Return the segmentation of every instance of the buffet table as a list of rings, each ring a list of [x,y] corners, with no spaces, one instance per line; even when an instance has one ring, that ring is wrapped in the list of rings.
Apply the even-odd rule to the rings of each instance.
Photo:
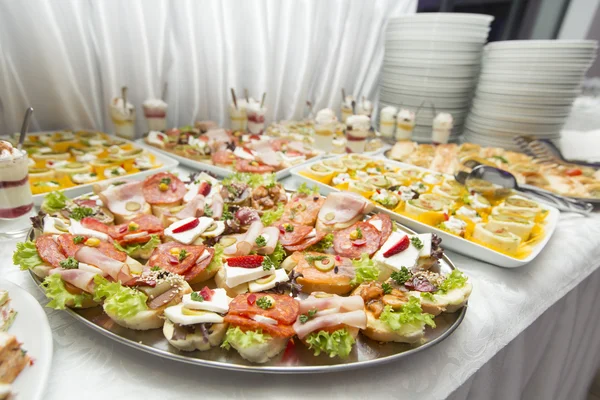
[[[503,269],[450,252],[446,252],[457,266],[471,277],[474,288],[464,322],[447,340],[407,359],[377,367],[346,372],[312,375],[275,375],[244,373],[197,367],[159,358],[117,343],[82,325],[64,312],[46,309],[54,335],[54,359],[45,399],[69,399],[146,398],[176,399],[197,398],[365,398],[375,394],[395,399],[434,398],[540,398],[584,398],[600,359],[600,310],[596,305],[600,299],[600,214],[587,218],[572,214],[562,214],[557,230],[549,244],[533,263],[519,269]],[[45,298],[28,274],[19,270],[7,260],[3,276],[23,287],[45,305]],[[10,260],[16,241],[0,242],[0,258]],[[297,183],[288,177],[284,184],[293,188]],[[179,168],[180,176],[187,171]]]

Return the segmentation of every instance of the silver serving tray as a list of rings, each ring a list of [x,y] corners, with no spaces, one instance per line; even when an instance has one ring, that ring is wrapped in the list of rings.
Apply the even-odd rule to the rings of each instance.
[[[295,374],[343,371],[378,365],[402,359],[431,347],[446,339],[462,323],[467,310],[468,304],[457,312],[449,314],[443,313],[435,317],[436,329],[426,328],[426,342],[420,345],[413,345],[398,343],[379,343],[359,334],[353,350],[347,359],[330,358],[326,355],[314,356],[312,352],[298,340],[284,351],[265,364],[253,364],[244,359],[233,349],[228,351],[218,348],[213,348],[208,351],[183,352],[170,345],[164,336],[161,329],[146,331],[136,331],[122,327],[115,323],[105,314],[100,306],[86,309],[66,309],[67,313],[88,327],[113,340],[131,347],[157,356],[195,365],[237,371],[280,374]],[[448,273],[456,267],[445,254],[440,261],[440,271]],[[394,221],[401,230],[411,234],[416,233]],[[40,279],[30,271],[32,277],[42,291]],[[35,235],[33,228],[28,236],[32,241]],[[212,279],[207,286],[215,287]]]

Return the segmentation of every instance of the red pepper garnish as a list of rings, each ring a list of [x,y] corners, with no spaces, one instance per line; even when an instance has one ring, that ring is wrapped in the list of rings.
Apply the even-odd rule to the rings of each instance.
[[[352,241],[352,245],[358,247],[362,246],[366,244],[366,239],[362,238],[364,239],[360,239],[354,240]]]
[[[119,233],[123,233],[127,231],[128,230],[128,226],[126,225],[125,225],[120,228],[119,229]]]
[[[175,265],[179,264],[179,259],[173,255],[169,254],[168,256],[168,260],[171,265]]]
[[[577,168],[566,169],[565,174],[568,176],[578,176],[583,174],[582,170],[578,168]]]
[[[258,297],[254,294],[252,294],[248,296],[247,301],[249,305],[253,305],[256,301],[256,297]]]
[[[341,257],[338,255],[335,256],[336,261],[341,261]]]
[[[173,233],[179,233],[187,231],[196,227],[199,225],[199,219],[195,218],[189,222],[182,225],[174,229],[173,228]]]
[[[444,213],[444,217],[445,221],[448,221],[449,220],[449,216],[448,213]]]
[[[206,301],[210,301],[214,293],[214,291],[209,288],[206,285],[204,288],[200,290],[200,294]]]

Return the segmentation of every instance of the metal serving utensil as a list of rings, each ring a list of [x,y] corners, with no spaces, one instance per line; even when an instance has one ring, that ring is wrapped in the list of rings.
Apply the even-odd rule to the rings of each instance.
[[[16,148],[21,149],[25,139],[28,129],[31,117],[34,111],[32,107],[28,107],[26,111],[21,129],[18,144]]]
[[[470,173],[465,171],[460,171],[455,174],[455,179],[464,185],[470,179],[481,179],[499,186],[506,189],[510,189],[534,195],[538,199],[555,207],[562,211],[573,212],[588,216],[593,211],[593,205],[589,203],[564,197],[540,188],[525,184],[519,185],[514,175],[507,171],[495,167],[484,165],[478,165],[473,168]]]
[[[524,136],[514,137],[513,140],[523,152],[535,158],[537,162],[543,163],[547,163],[585,166],[595,168],[600,168],[600,163],[580,161],[570,160],[566,159],[562,153],[552,141],[547,139],[536,139]]]

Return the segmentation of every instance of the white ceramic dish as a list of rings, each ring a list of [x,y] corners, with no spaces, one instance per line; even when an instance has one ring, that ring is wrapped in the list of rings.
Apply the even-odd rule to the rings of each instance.
[[[481,58],[481,52],[470,52],[460,53],[451,51],[447,52],[443,52],[438,50],[434,51],[412,51],[400,50],[386,49],[384,61],[385,60],[395,61],[405,59],[418,59],[436,61],[443,63],[447,61],[467,61],[475,64],[479,62]]]
[[[532,84],[536,83],[544,85],[568,85],[575,86],[581,83],[583,76],[566,77],[558,75],[559,76],[542,76],[531,74],[533,73],[518,75],[520,74],[498,74],[485,72],[480,75],[480,82],[495,82],[512,84],[523,83],[527,83]]]
[[[163,154],[176,160],[183,165],[185,165],[195,170],[202,171],[207,171],[219,177],[225,177],[237,171],[225,168],[202,162],[189,159],[154,147],[145,143],[143,139],[136,140],[136,144]],[[290,172],[293,167],[289,167],[276,172],[275,175],[278,180],[286,177],[290,175]],[[308,160],[310,161],[322,158],[322,155],[318,155]],[[303,163],[298,165],[303,165]]]
[[[556,208],[542,204],[543,208],[549,211],[546,221],[544,238],[534,246],[530,255],[523,259],[515,258],[493,250],[436,228],[395,213],[382,207],[376,207],[378,211],[386,213],[392,216],[402,224],[414,230],[419,233],[432,232],[442,238],[442,247],[455,251],[464,255],[484,261],[501,267],[510,268],[522,267],[532,261],[542,250],[550,239],[556,228],[559,216],[559,212]],[[297,167],[292,170],[292,174],[298,178],[314,184],[318,185],[322,194],[327,194],[331,192],[339,190],[306,177],[299,173],[314,163],[308,163],[300,167]],[[385,160],[385,162],[398,167],[409,168],[417,168],[425,171],[429,170],[387,159],[382,155],[375,158]]]
[[[551,97],[553,96],[536,96],[516,95],[512,95],[480,92],[476,91],[474,101],[481,99],[489,101],[502,103],[508,105],[517,106],[519,107],[523,105],[525,106],[548,105],[567,106],[571,106],[577,96]]]
[[[150,148],[144,147],[147,149],[156,157],[156,161],[162,164],[162,166],[157,168],[132,174],[117,177],[100,181],[102,182],[106,182],[122,180],[141,180],[148,176],[158,172],[171,170],[177,166],[178,162],[172,158],[159,153]],[[68,198],[73,198],[92,191],[94,183],[93,183],[79,185],[74,187],[61,190]],[[47,193],[33,195],[34,205],[39,207]],[[31,135],[48,134],[56,131],[48,131],[46,132],[30,132]],[[110,135],[111,137],[131,143],[134,143],[122,138]]]
[[[12,308],[18,313],[8,333],[15,335],[34,362],[33,365],[27,366],[12,384],[13,391],[16,395],[16,400],[44,400],[44,394],[52,364],[53,350],[53,343],[52,332],[46,314],[41,306],[35,298],[19,286],[7,280],[0,279],[0,288],[9,292]]]
[[[505,49],[545,49],[552,48],[550,49],[563,48],[569,49],[580,48],[597,48],[597,42],[594,40],[513,40],[509,41],[499,41],[490,43],[487,47],[494,49],[504,48]]]
[[[425,67],[440,66],[441,64],[450,66],[455,67],[467,66],[468,67],[479,66],[480,62],[479,60],[472,61],[468,60],[447,60],[443,61],[417,58],[411,58],[413,59],[405,58],[407,59],[393,60],[383,59],[383,67]]]
[[[563,124],[568,116],[524,116],[517,113],[512,113],[508,114],[499,112],[491,112],[483,110],[477,107],[473,106],[471,109],[471,113],[477,116],[494,120],[514,122],[519,123],[546,124],[559,123]]]
[[[484,126],[484,127],[495,128],[499,130],[512,130],[519,133],[522,132],[526,134],[527,132],[532,133],[540,133],[542,134],[546,132],[560,130],[563,124],[562,122],[549,124],[550,123],[540,123],[542,122],[535,123],[515,122],[497,119],[498,118],[490,118],[479,116],[471,112],[468,119],[477,124]]]
[[[386,38],[385,47],[392,49],[399,49],[415,51],[438,51],[436,50],[445,51],[481,52],[482,48],[482,43],[456,42],[443,42],[425,39],[417,39],[409,41],[405,41],[394,38]]]
[[[390,24],[397,23],[399,24],[404,23],[419,22],[427,24],[441,22],[447,23],[470,24],[488,26],[494,19],[492,15],[464,13],[418,13],[402,16],[401,16],[390,19]]]
[[[389,92],[403,95],[414,96],[427,96],[444,99],[444,100],[463,99],[470,96],[473,91],[473,87],[466,90],[462,89],[448,89],[441,91],[437,91],[434,89],[426,88],[428,89],[402,86],[389,83],[382,78],[380,82],[380,88],[384,89]]]
[[[423,95],[419,97],[413,97],[415,96],[397,94],[386,91],[382,89],[380,94],[380,98],[382,101],[394,104],[399,104],[416,106],[420,106],[424,100],[428,100],[435,104],[436,109],[441,108],[467,108],[469,103],[469,98],[460,99],[456,101],[444,100],[428,95]]]
[[[510,94],[530,96],[555,96],[560,97],[575,96],[581,91],[573,89],[571,90],[547,89],[543,89],[544,85],[535,85],[537,86],[523,84],[519,85],[497,84],[489,84],[484,82],[477,85],[477,89],[479,92],[499,94]]]
[[[399,79],[404,78],[421,77],[444,78],[452,78],[456,79],[473,78],[477,76],[479,71],[479,67],[451,68],[438,68],[431,66],[433,67],[421,68],[416,68],[404,67],[400,70],[393,68],[383,68],[381,73],[391,78]]]

